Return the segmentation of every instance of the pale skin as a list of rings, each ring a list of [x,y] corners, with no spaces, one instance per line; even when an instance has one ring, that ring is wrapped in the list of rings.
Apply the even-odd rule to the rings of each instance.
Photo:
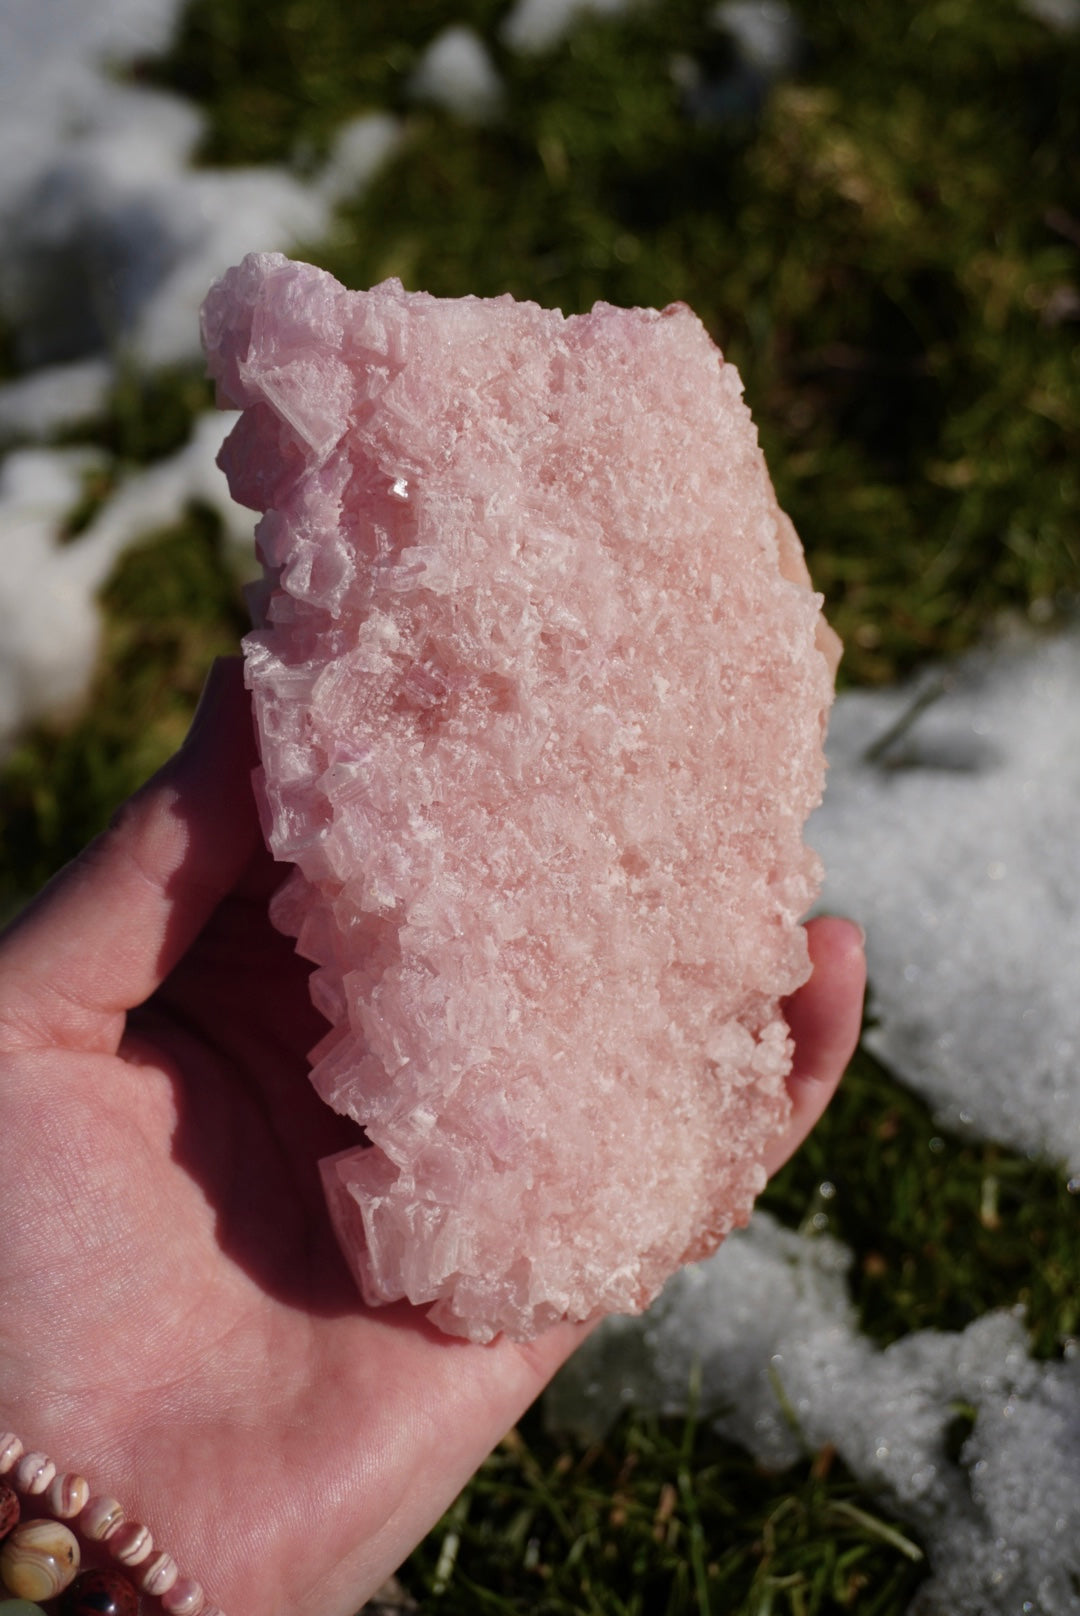
[[[306,968],[266,920],[266,896],[282,874],[263,851],[248,780],[254,760],[247,706],[234,664],[218,665],[186,746],[0,940],[0,1424],[122,1502],[232,1616],[350,1616],[404,1558],[582,1337],[582,1327],[565,1325],[531,1343],[478,1346],[440,1336],[410,1307],[365,1311],[336,1249],[327,1220],[315,1163],[354,1137],[305,1084],[305,1055],[324,1027],[306,999]],[[790,1125],[764,1158],[770,1174],[799,1146],[825,1109],[857,1040],[864,982],[861,934],[847,921],[819,918],[808,927],[814,974],[786,1007],[796,1046]]]

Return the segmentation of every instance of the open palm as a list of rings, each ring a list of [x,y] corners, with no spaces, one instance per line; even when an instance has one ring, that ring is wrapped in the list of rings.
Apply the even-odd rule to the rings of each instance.
[[[307,1000],[306,967],[266,921],[266,900],[281,874],[262,849],[248,778],[254,759],[245,697],[234,664],[216,669],[188,743],[80,860],[62,873],[0,945],[0,1422],[124,1503],[233,1616],[348,1616],[406,1555],[581,1337],[580,1327],[563,1326],[525,1347],[501,1339],[482,1347],[440,1336],[412,1307],[365,1310],[330,1233],[316,1163],[356,1140],[355,1126],[331,1114],[306,1083],[306,1053],[325,1028]],[[810,930],[815,974],[788,1007],[798,1047],[792,1125],[766,1161],[772,1171],[808,1132],[829,1099],[857,1037],[863,978],[859,935],[844,921],[817,921]]]

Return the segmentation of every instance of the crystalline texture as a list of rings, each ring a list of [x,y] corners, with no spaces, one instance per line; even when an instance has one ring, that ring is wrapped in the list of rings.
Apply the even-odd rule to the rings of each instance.
[[[829,670],[815,645],[820,599],[798,580],[797,542],[778,509],[736,374],[686,307],[563,315],[509,299],[442,301],[391,282],[350,294],[326,274],[275,255],[252,255],[213,288],[203,313],[206,343],[221,401],[245,410],[222,455],[235,497],[259,510],[260,625],[244,642],[263,765],[257,782],[273,855],[297,866],[275,900],[273,917],[315,964],[311,994],[331,1028],[312,1055],[317,1092],[364,1128],[357,1147],[323,1164],[330,1212],[367,1301],[426,1303],[440,1328],[484,1341],[500,1330],[525,1339],[558,1319],[642,1309],[678,1263],[707,1254],[747,1213],[763,1181],[760,1153],[786,1120],[790,1040],[778,1005],[808,974],[802,916],[815,894],[819,869],[800,832],[821,791]]]

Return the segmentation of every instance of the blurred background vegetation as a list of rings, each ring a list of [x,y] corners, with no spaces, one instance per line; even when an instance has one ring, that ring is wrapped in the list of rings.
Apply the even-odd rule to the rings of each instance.
[[[208,119],[201,161],[219,166],[274,162],[311,174],[343,119],[370,109],[401,114],[405,139],[369,188],[341,209],[330,237],[299,250],[355,287],[392,275],[441,295],[511,292],[574,312],[594,302],[692,305],[742,374],[782,502],[793,516],[847,651],[841,678],[850,685],[892,682],[925,660],[954,654],[1012,618],[1053,626],[1073,610],[1080,564],[1080,30],[1059,26],[1069,7],[1049,0],[791,0],[794,50],[779,73],[747,60],[710,0],[654,0],[608,16],[584,14],[552,50],[526,55],[504,44],[505,0],[190,0],[170,54],[138,65],[138,76],[198,102]],[[577,1452],[552,1444],[532,1417],[495,1457],[401,1578],[424,1610],[555,1612],[903,1612],[920,1575],[917,1551],[824,1453],[782,1478],[768,1478],[702,1428],[629,1421],[604,1446]],[[770,1191],[771,1208],[793,1225],[822,1210],[817,1185],[835,1183],[828,1226],[856,1250],[855,1287],[865,1326],[882,1342],[922,1325],[956,1329],[991,1306],[1026,1302],[1038,1351],[1054,1355],[1076,1329],[1077,1266],[1066,1194],[1053,1174],[995,1148],[940,1138],[921,1106],[862,1056],[840,1102],[801,1158]],[[6,832],[0,894],[9,908],[73,851],[181,736],[209,657],[235,645],[244,620],[237,579],[212,518],[195,509],[186,523],[127,554],[106,587],[107,653],[85,715],[25,737],[2,775]],[[175,447],[209,396],[198,374],[126,375],[97,434],[122,467]],[[408,87],[424,47],[448,24],[469,24],[486,44],[504,85],[502,110],[476,123],[415,101]]]

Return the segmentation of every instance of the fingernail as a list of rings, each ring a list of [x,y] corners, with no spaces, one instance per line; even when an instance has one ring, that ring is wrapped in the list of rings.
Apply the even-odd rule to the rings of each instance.
[[[814,918],[827,919],[840,922],[856,932],[861,946],[865,946],[867,938],[865,929],[859,922],[848,916],[831,914],[822,914]]]

